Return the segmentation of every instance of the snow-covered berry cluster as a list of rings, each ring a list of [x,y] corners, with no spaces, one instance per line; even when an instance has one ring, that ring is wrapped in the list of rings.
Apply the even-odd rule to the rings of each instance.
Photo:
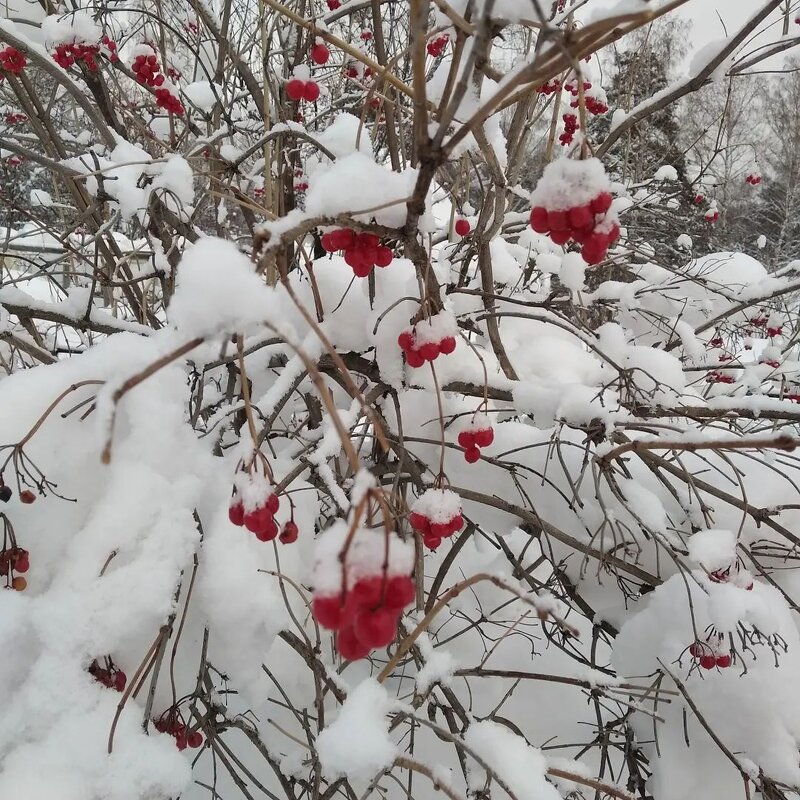
[[[281,530],[275,517],[280,507],[280,499],[272,490],[266,478],[255,471],[249,473],[241,471],[236,474],[234,490],[229,503],[228,514],[230,522],[236,526],[243,527],[254,534],[259,541],[267,542],[278,538],[284,545],[297,541],[299,530],[292,518],[286,522]]]
[[[439,355],[449,355],[456,349],[458,328],[455,318],[450,312],[442,311],[437,314],[417,322],[414,326],[403,331],[398,337],[398,344],[405,356],[406,362],[410,367],[417,368],[422,366],[426,362],[436,360]]]
[[[27,581],[22,574],[28,572],[30,566],[29,561],[29,552],[13,543],[12,545],[0,551],[0,577],[4,578],[6,588],[10,588],[18,591],[24,591],[27,587]]]
[[[372,31],[368,29],[363,29],[360,35],[361,40],[366,42],[373,40],[373,35]]]
[[[312,613],[319,625],[336,633],[336,648],[343,659],[354,660],[365,658],[372,650],[387,646],[396,636],[398,622],[404,610],[415,599],[415,588],[411,576],[414,559],[414,548],[389,531],[357,528],[351,532],[348,524],[340,519],[323,534],[316,545]]]
[[[564,158],[553,162],[547,166],[532,195],[533,208],[530,215],[530,226],[538,233],[547,234],[554,243],[564,245],[571,240],[581,245],[583,258],[590,265],[598,264],[606,257],[609,247],[619,238],[620,230],[617,216],[612,207],[613,198],[610,192],[610,183],[601,162],[595,158],[578,161]]]
[[[704,202],[705,198],[704,194],[698,193],[697,193],[694,198],[694,202],[696,205],[700,205]]]
[[[88,672],[100,683],[107,688],[112,688],[119,692],[123,692],[126,686],[127,680],[126,673],[115,665],[111,658],[107,656],[103,660],[105,665],[101,666],[97,659],[93,660],[88,668]]]
[[[171,735],[175,740],[178,750],[183,751],[188,747],[197,749],[203,745],[204,737],[199,730],[192,731],[184,720],[180,710],[176,707],[170,707],[162,715],[154,720],[154,727],[159,732]]]
[[[310,69],[305,65],[299,65],[294,68],[293,74],[286,85],[286,93],[288,98],[293,101],[297,102],[301,101],[314,102],[320,98],[320,87],[311,77]]]
[[[440,56],[443,52],[449,40],[449,36],[447,33],[443,33],[430,40],[427,44],[426,48],[429,55],[435,58]]]
[[[422,536],[424,545],[432,550],[436,550],[440,545],[443,539],[450,537],[462,529],[464,524],[460,499],[458,495],[447,489],[428,489],[413,503],[409,516],[409,522],[412,528]]]
[[[350,266],[357,277],[367,277],[372,271],[375,266],[382,268],[389,266],[394,258],[391,248],[381,245],[380,239],[377,235],[370,233],[360,233],[356,234],[352,229],[335,229],[322,235],[321,242],[324,249],[330,253],[343,251],[345,262]]]
[[[8,46],[0,51],[0,70],[10,73],[14,75],[19,75],[23,70],[27,63],[27,58],[22,52],[11,46]]]
[[[704,212],[704,219],[710,224],[712,224],[719,220],[720,212],[716,200],[712,200],[710,204],[708,209]]]
[[[752,172],[747,175],[745,179],[745,182],[750,185],[755,186],[759,185],[762,181],[762,177],[760,173],[756,172]]]
[[[702,642],[697,641],[690,645],[689,652],[702,669],[710,670],[716,667],[723,669],[730,667],[732,663],[732,657],[730,653],[721,650],[721,637],[715,637],[719,640],[714,643],[710,641]]]
[[[736,382],[736,374],[730,371],[714,370],[706,374],[706,382],[713,384],[732,384]]]
[[[476,413],[471,419],[469,424],[458,433],[458,443],[464,450],[464,458],[467,463],[475,463],[481,458],[481,449],[490,446],[494,440],[494,433],[493,428],[486,414]]]
[[[313,47],[311,48],[310,55],[312,61],[318,65],[324,65],[330,60],[330,52],[327,46],[322,41],[317,40]]]
[[[7,125],[15,125],[23,123],[27,121],[28,119],[27,115],[22,113],[7,111],[4,115],[4,120]]]

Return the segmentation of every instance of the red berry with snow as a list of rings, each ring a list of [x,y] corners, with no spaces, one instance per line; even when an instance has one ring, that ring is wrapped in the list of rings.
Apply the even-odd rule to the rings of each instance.
[[[8,72],[14,75],[19,75],[23,70],[27,64],[27,58],[22,52],[11,46],[0,50],[0,70]]]
[[[299,533],[299,529],[295,522],[290,520],[291,521],[286,522],[279,536],[281,543],[286,544],[292,543],[297,540]]]

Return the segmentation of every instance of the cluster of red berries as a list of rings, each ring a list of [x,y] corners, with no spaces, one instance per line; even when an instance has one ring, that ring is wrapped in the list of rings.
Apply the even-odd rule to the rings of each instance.
[[[104,658],[105,666],[101,666],[95,658],[89,666],[88,671],[96,680],[107,688],[112,688],[119,692],[123,692],[126,686],[127,680],[126,673],[116,666],[109,656]]]
[[[564,124],[564,131],[560,134],[559,139],[562,146],[566,146],[572,143],[574,138],[575,133],[579,130],[578,118],[575,114],[569,113],[565,113],[562,117]]]
[[[466,219],[460,217],[455,223],[454,227],[456,234],[462,237],[467,236],[471,230],[471,226],[470,222]]]
[[[717,370],[715,370],[708,373],[706,377],[706,382],[714,384],[732,384],[736,382],[736,376],[728,372],[724,372]]]
[[[745,182],[753,186],[759,185],[762,181],[762,176],[758,173],[750,173],[745,177]]]
[[[764,350],[759,358],[759,363],[767,365],[773,369],[778,369],[781,365],[781,353],[779,348],[773,347],[769,347]]]
[[[14,166],[15,167],[21,165],[25,161],[25,157],[20,155],[14,155],[9,156],[5,159],[5,163],[10,166]]]
[[[336,631],[336,648],[342,657],[349,660],[356,660],[366,657],[372,650],[388,646],[396,636],[398,621],[404,610],[415,598],[415,586],[410,576],[400,575],[388,576],[382,573],[360,577],[349,590],[333,594],[315,594],[312,604],[313,616],[322,627]]]
[[[694,198],[694,201],[696,205],[700,205],[704,202],[705,198],[705,196],[701,194],[697,193]]]
[[[710,224],[715,223],[720,218],[720,213],[716,205],[712,204],[712,206],[706,211],[704,215],[704,219]]]
[[[329,10],[332,11],[337,10],[341,5],[341,0],[325,0]]]
[[[298,539],[299,529],[295,522],[291,519],[284,524],[283,529],[279,531],[279,527],[274,518],[280,507],[280,500],[276,494],[270,493],[263,502],[247,510],[238,493],[234,493],[229,504],[228,514],[230,522],[237,526],[246,528],[255,535],[259,541],[273,541],[276,537],[284,544],[292,543]]]
[[[481,449],[490,446],[494,440],[494,431],[486,416],[482,414],[474,417],[469,427],[459,432],[457,439],[458,443],[464,450],[464,458],[467,463],[475,463],[481,458]]]
[[[69,68],[78,61],[83,61],[89,71],[94,72],[98,69],[96,58],[101,49],[99,45],[73,42],[74,43],[62,43],[57,46],[53,55],[54,61],[65,70]],[[102,43],[108,55],[109,59],[113,62],[118,60],[117,43],[105,34],[102,38]]]
[[[133,60],[131,68],[138,83],[152,87],[159,87],[165,82],[166,78],[161,72],[156,54],[149,54],[139,53]]]
[[[162,87],[155,90],[156,102],[159,107],[163,108],[170,113],[181,117],[185,112],[185,108],[177,96],[171,92],[170,88]]]
[[[315,64],[322,65],[326,64],[330,57],[330,51],[324,43],[318,42],[311,48],[310,53],[311,59]]]
[[[369,41],[373,39],[373,35],[372,31],[368,29],[363,29],[359,37],[364,41]]]
[[[29,570],[29,555],[28,551],[15,545],[0,550],[0,576],[4,577],[6,582],[6,588],[11,588],[17,591],[24,591],[27,587],[27,580],[21,575]],[[20,574],[14,575],[15,572]]]
[[[572,239],[582,246],[582,255],[587,264],[594,265],[600,263],[606,256],[609,248],[620,236],[620,226],[609,213],[613,200],[611,193],[603,190],[588,203],[568,208],[548,208],[538,205],[533,208],[530,215],[530,224],[534,231],[547,234],[554,243],[564,245]]]
[[[593,115],[601,115],[608,112],[609,108],[606,102],[600,98],[590,94],[584,95],[584,104],[587,111]],[[579,100],[575,99],[570,104],[572,108],[577,108],[579,104]]]
[[[193,35],[197,35],[199,31],[199,26],[198,21],[196,17],[192,17],[185,20],[183,24],[184,29],[189,33]]]
[[[402,331],[398,337],[398,345],[403,352],[408,366],[414,368],[419,368],[426,362],[431,362],[435,360],[441,355],[449,355],[455,351],[457,344],[457,325],[454,317],[448,312],[442,312],[429,318],[418,322],[411,328]]]
[[[365,232],[356,234],[353,230],[345,228],[330,231],[322,235],[321,242],[324,249],[330,253],[343,251],[345,262],[350,266],[357,277],[367,277],[376,266],[382,268],[389,267],[394,257],[392,249],[381,244],[380,239],[377,235]]]
[[[689,648],[689,653],[699,664],[702,669],[709,670],[713,669],[715,666],[724,669],[730,667],[732,663],[732,656],[728,653],[721,653],[717,651],[708,643],[694,642]]]
[[[312,80],[305,81],[298,78],[291,78],[286,85],[286,93],[290,100],[297,102],[303,100],[310,102],[314,102],[320,97],[320,89],[318,84]]]
[[[754,583],[752,576],[747,570],[740,569],[735,565],[730,567],[709,572],[708,577],[714,583],[727,583],[749,591],[753,591]]]
[[[199,730],[190,731],[188,727],[185,723],[179,711],[174,707],[169,709],[158,718],[154,719],[154,726],[157,731],[161,733],[166,733],[174,737],[179,751],[185,750],[187,746],[191,748],[200,748],[203,744],[204,738],[202,734]]]
[[[171,88],[165,85],[166,77],[161,71],[156,54],[150,54],[138,53],[132,63],[132,70],[136,79],[140,84],[149,86],[155,89],[156,104],[170,113],[181,116],[185,113],[184,106]]]
[[[27,64],[27,57],[21,52],[12,46],[8,46],[0,51],[0,69],[15,75],[19,75]]]
[[[555,78],[536,88],[536,91],[541,94],[548,96],[555,93],[561,89],[561,82],[556,78]]]
[[[457,495],[449,490],[429,489],[418,498],[413,505],[409,517],[409,522],[412,528],[422,536],[424,545],[434,551],[440,546],[442,539],[450,537],[462,529],[464,524],[460,501]]]
[[[366,80],[370,78],[373,74],[372,70],[369,66],[364,67],[358,62],[352,62],[346,66],[344,72],[346,77],[350,79],[357,79],[361,73],[362,68],[363,70],[363,79]]]
[[[27,115],[20,113],[10,112],[6,112],[4,116],[6,124],[10,125],[14,125],[26,122],[28,119]]]
[[[429,55],[435,58],[440,56],[443,52],[449,40],[449,35],[445,33],[440,35],[428,42],[426,48]]]

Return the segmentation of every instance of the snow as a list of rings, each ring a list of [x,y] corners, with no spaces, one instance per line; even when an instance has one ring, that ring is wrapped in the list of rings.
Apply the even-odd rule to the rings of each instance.
[[[329,779],[341,777],[364,781],[368,780],[381,770],[391,766],[398,749],[389,736],[386,715],[394,704],[384,688],[374,680],[364,680],[350,693],[339,711],[336,720],[322,731],[317,738],[316,748],[324,772]]]
[[[232,242],[212,237],[200,240],[187,249],[178,268],[175,292],[169,307],[169,321],[185,338],[205,337],[228,333],[241,332],[267,321],[280,319],[281,315],[279,303],[274,293],[256,273],[253,264]]]
[[[53,200],[51,195],[46,191],[38,189],[33,189],[30,193],[30,201],[33,206],[49,207],[53,205]]]
[[[678,181],[678,174],[676,169],[671,165],[663,165],[654,173],[654,180],[659,182],[668,181]]]
[[[217,97],[222,97],[223,91],[221,85],[205,81],[196,81],[182,87],[182,92],[193,105],[205,112],[209,112],[213,109],[217,102]]]
[[[465,743],[482,758],[503,781],[513,795],[506,791],[505,795],[515,797],[519,800],[560,800],[560,795],[553,785],[545,779],[547,764],[541,751],[529,745],[520,737],[503,725],[489,720],[471,723],[464,736]],[[470,787],[476,791],[484,785],[486,778],[484,770],[480,768],[474,768],[470,773]]]
[[[708,529],[696,532],[690,537],[688,545],[689,557],[706,571],[711,572],[728,568],[736,560],[736,537],[732,531]]]
[[[554,210],[565,210],[588,203],[602,192],[609,192],[611,187],[602,162],[595,158],[577,161],[566,157],[562,157],[548,164],[531,197],[532,204]]]
[[[306,212],[311,215],[332,217],[348,211],[357,220],[368,221],[373,217],[379,224],[391,227],[402,227],[406,218],[406,202],[412,194],[417,176],[417,170],[410,168],[398,173],[379,165],[369,156],[359,151],[338,158],[328,169],[319,169],[309,178],[309,189],[306,196]]]

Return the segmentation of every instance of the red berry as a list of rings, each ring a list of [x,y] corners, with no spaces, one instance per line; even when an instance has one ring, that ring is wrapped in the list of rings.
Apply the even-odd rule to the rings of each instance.
[[[424,361],[434,361],[439,355],[439,348],[437,343],[430,342],[423,345],[419,348],[419,352]]]
[[[426,534],[430,532],[430,520],[423,514],[416,512],[411,512],[409,516],[409,523],[413,529],[423,534]]]
[[[243,522],[245,527],[251,532],[256,533],[266,528],[268,522],[272,521],[272,515],[264,505],[249,512],[245,513]]]
[[[32,504],[36,500],[36,496],[30,489],[24,489],[19,495],[20,501],[24,504]]]
[[[182,732],[175,736],[176,742],[177,750],[181,751],[185,750],[187,746],[187,742],[186,737]]]
[[[451,336],[447,336],[442,339],[439,343],[439,352],[444,355],[448,355],[452,353],[456,349],[457,341],[455,337]]]
[[[716,666],[723,669],[730,667],[732,662],[732,658],[730,654],[724,654],[716,657]]]
[[[202,746],[204,739],[203,735],[199,731],[195,731],[187,736],[187,742],[190,748],[198,748]]]
[[[303,99],[309,102],[314,102],[320,97],[320,89],[317,83],[310,81],[305,83],[303,91]]]
[[[435,551],[441,544],[441,538],[430,535],[423,538],[424,545],[430,550]]]
[[[260,541],[264,541],[265,542],[274,540],[278,535],[278,526],[273,517],[270,516],[259,530],[255,531],[256,538]]]
[[[425,361],[419,350],[411,350],[406,353],[406,362],[409,367],[416,368],[422,367]]]
[[[552,230],[549,235],[552,241],[556,244],[560,245],[564,245],[570,240],[571,236],[571,231],[567,230],[560,231]]]
[[[374,607],[381,603],[384,592],[384,580],[383,576],[373,576],[359,579],[352,588],[351,594],[353,602],[359,607]]]
[[[404,330],[398,337],[398,346],[405,352],[409,351],[412,349],[414,341],[414,336],[412,330]]]
[[[539,206],[533,208],[530,214],[530,225],[535,232],[543,234],[549,232],[550,229],[548,219],[548,213],[546,208]]]
[[[398,575],[389,578],[384,589],[384,602],[386,607],[393,610],[399,610],[404,608],[414,601],[416,594],[415,586],[411,577]]]
[[[125,672],[119,670],[114,677],[114,688],[119,692],[123,692],[126,686],[127,678]]]
[[[705,650],[705,646],[698,642],[693,642],[689,647],[689,653],[695,658],[701,658],[703,655]]]
[[[16,560],[13,567],[16,572],[21,573],[26,573],[29,569],[29,557],[26,551],[22,553]]]
[[[476,432],[469,430],[463,430],[458,435],[458,444],[463,448],[467,449],[476,445]]]
[[[276,514],[280,506],[280,502],[279,497],[273,493],[268,496],[266,503],[266,507],[272,515]]]
[[[594,234],[586,240],[583,246],[581,254],[585,262],[590,265],[595,265],[601,263],[607,255],[608,246],[606,238],[600,235]]]
[[[290,520],[285,525],[279,537],[280,541],[285,544],[291,543],[297,540],[299,533],[298,525]]]
[[[25,578],[21,576],[16,576],[12,579],[11,588],[17,591],[24,591],[27,587],[27,582]]]
[[[430,538],[437,538],[440,540],[451,535],[451,532],[449,523],[432,523],[430,526]]]
[[[352,626],[349,626],[339,631],[336,638],[336,647],[341,657],[347,660],[359,660],[366,657],[369,653],[370,647],[363,643],[356,635]]]
[[[394,255],[390,247],[380,246],[377,251],[375,261],[375,266],[382,268],[388,267],[393,262]]]
[[[699,660],[700,665],[702,669],[708,670],[713,669],[716,664],[716,660],[715,656],[711,655],[703,655]]]
[[[574,207],[569,210],[569,222],[573,229],[583,229],[591,226],[594,221],[594,215],[590,206],[587,205]]]
[[[344,621],[345,615],[345,609],[341,601],[340,595],[315,595],[312,601],[312,612],[315,619],[322,627],[333,630],[340,628]]]
[[[286,86],[286,93],[289,98],[294,101],[299,101],[304,97],[305,87],[305,82],[298,79],[290,79]]]
[[[243,505],[240,500],[229,505],[228,513],[230,522],[237,526],[243,526],[245,514]]]
[[[602,192],[590,202],[590,207],[592,212],[596,214],[605,214],[610,208],[613,201],[613,196],[608,192]]]
[[[370,611],[361,612],[354,619],[354,631],[357,638],[370,649],[386,647],[396,636],[396,621],[394,615],[386,609],[381,608]]]
[[[314,45],[311,50],[311,58],[316,64],[323,65],[327,63],[330,57],[330,52],[326,46],[322,43]]]
[[[326,252],[334,252],[338,249],[335,245],[335,241],[332,233],[329,232],[322,235],[321,239],[321,243]]]
[[[464,457],[467,463],[476,463],[481,457],[479,447],[471,447],[466,449],[464,453]]]
[[[341,0],[326,0],[327,6],[331,11],[335,10],[339,8],[341,4]]]
[[[471,228],[470,222],[466,219],[461,218],[455,222],[455,231],[458,235],[463,237],[469,235]]]
[[[462,514],[459,513],[450,520],[449,524],[450,532],[448,535],[452,535],[457,532],[461,530],[464,524],[464,520]]]
[[[567,212],[560,210],[551,210],[547,212],[547,217],[550,230],[554,232],[564,231],[568,231],[569,227],[569,221]]]
[[[475,431],[475,444],[481,448],[490,446],[494,440],[494,434],[493,429],[491,427],[481,430]]]

